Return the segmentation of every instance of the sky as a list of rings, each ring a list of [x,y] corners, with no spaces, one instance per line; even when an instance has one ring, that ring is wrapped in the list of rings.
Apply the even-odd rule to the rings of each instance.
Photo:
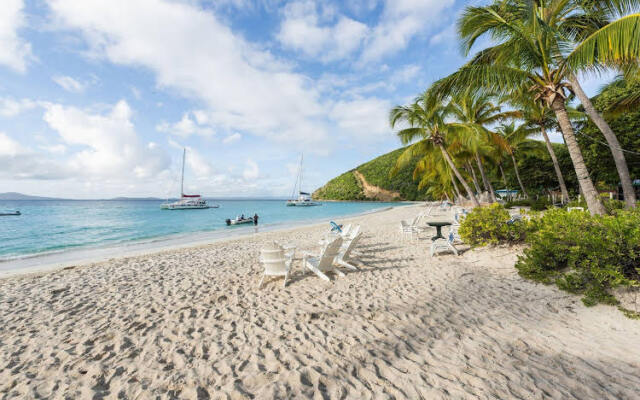
[[[0,15],[0,191],[70,198],[104,198],[120,196],[178,196],[182,148],[188,149],[184,192],[213,197],[247,196],[252,197],[288,196],[293,190],[298,160],[304,154],[304,190],[314,190],[335,176],[400,146],[386,119],[393,105],[408,103],[431,82],[450,73],[465,61],[455,41],[455,18],[464,6],[478,1],[434,0],[134,0],[3,0]],[[596,81],[586,81],[586,90],[592,95],[599,86]]]

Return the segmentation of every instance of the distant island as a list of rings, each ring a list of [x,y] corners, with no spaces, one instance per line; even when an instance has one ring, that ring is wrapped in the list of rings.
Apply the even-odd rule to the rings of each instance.
[[[34,196],[24,194],[15,192],[7,192],[5,193],[0,193],[0,200],[14,201],[21,200],[64,200],[64,199],[48,197]]]
[[[163,199],[152,197],[119,197],[108,199],[71,199],[50,197],[36,196],[24,194],[16,192],[8,192],[4,193],[0,193],[0,201],[54,201],[67,200],[80,201],[84,200],[117,201],[163,201]]]
[[[127,197],[123,196],[105,199],[74,199],[38,196],[29,195],[16,192],[7,192],[5,193],[0,193],[0,201],[154,201],[163,202],[167,200],[174,201],[178,199],[173,197],[172,198],[142,197]],[[246,197],[240,196],[238,197],[205,197],[205,199],[210,200],[243,201],[284,201],[288,198],[281,196],[275,196],[271,197],[267,196],[257,197]]]

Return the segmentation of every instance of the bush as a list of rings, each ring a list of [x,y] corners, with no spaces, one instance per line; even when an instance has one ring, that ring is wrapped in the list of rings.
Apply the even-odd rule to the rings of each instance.
[[[620,211],[614,216],[593,216],[585,212],[568,212],[563,209],[548,210],[544,215],[531,221],[526,241],[530,246],[518,260],[516,268],[521,276],[548,284],[555,282],[560,288],[569,292],[583,294],[583,303],[588,306],[600,303],[613,304],[618,303],[608,290],[621,285],[631,285],[640,284],[640,211]]]
[[[610,215],[615,215],[619,210],[623,210],[625,207],[624,201],[617,200],[613,199],[614,200],[610,199],[602,199],[605,208]],[[576,200],[569,202],[566,207],[581,207],[587,210],[588,208],[585,200],[581,199],[580,201]]]
[[[506,208],[519,207],[530,207],[531,210],[536,211],[542,211],[547,209],[553,207],[553,204],[544,196],[537,199],[527,199],[519,200],[508,202],[505,205]]]
[[[504,243],[515,243],[524,241],[527,228],[527,222],[521,220],[513,222],[507,210],[502,206],[498,204],[493,204],[487,207],[476,207],[462,221],[459,231],[460,235],[464,242],[472,246],[482,246],[490,244],[492,245]]]

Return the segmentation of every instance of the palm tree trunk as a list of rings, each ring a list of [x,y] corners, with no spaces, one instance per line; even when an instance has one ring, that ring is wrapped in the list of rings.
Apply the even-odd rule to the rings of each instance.
[[[479,155],[480,154],[476,153],[475,156],[476,161],[482,177],[484,187],[489,194],[491,202],[497,202],[497,199],[491,183],[488,178],[485,171]]]
[[[479,185],[476,175],[475,170],[470,162],[467,162],[467,167],[470,173],[471,173],[472,179],[473,182],[476,190],[476,193],[480,194],[483,192],[482,191]]]
[[[522,192],[528,200],[529,196],[522,182],[519,172],[516,160],[514,155],[511,152],[512,163],[513,161],[514,168],[518,182],[522,191]]]
[[[507,187],[507,181],[506,176],[504,170],[501,163],[498,164],[502,177],[505,188],[505,189],[509,189]]]
[[[548,136],[544,127],[541,127],[541,132],[543,137],[545,141],[546,146],[552,160],[553,164],[558,180],[561,191],[562,197],[565,204],[569,202],[569,197],[568,192],[557,158]]]
[[[448,171],[451,181],[453,185],[454,190],[456,194],[457,198],[461,198],[462,196],[457,185],[456,180],[452,173],[450,169],[448,169]]]
[[[474,206],[480,206],[478,200],[468,184],[463,178],[460,172],[456,166],[451,157],[443,145],[442,143],[438,144],[442,152],[443,156],[448,163],[455,175],[463,186]]]
[[[627,208],[635,208],[636,204],[636,198],[634,189],[628,168],[627,163],[617,137],[606,121],[595,108],[589,98],[584,92],[576,77],[570,74],[569,80],[577,96],[584,107],[586,112],[590,118],[603,134],[610,148],[617,170],[621,183]]]
[[[565,140],[567,144],[568,151],[572,160],[579,184],[588,206],[589,210],[592,215],[604,215],[606,211],[598,193],[590,177],[580,149],[576,140],[574,131],[565,108],[565,100],[560,96],[556,96],[551,106],[555,114],[563,134]]]

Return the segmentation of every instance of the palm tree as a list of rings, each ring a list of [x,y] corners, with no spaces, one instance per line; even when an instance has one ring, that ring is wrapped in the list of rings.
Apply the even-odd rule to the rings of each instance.
[[[548,0],[538,1],[536,14],[546,29],[554,31],[557,42],[555,48],[557,52],[554,56],[558,58],[560,64],[571,57],[570,64],[577,68],[566,70],[566,77],[589,117],[603,134],[610,148],[621,182],[627,207],[635,208],[636,199],[626,160],[617,137],[601,114],[597,111],[577,79],[576,72],[595,62],[599,64],[607,60],[612,61],[616,64],[634,59],[634,65],[640,53],[640,14],[626,16],[616,22],[611,22],[611,15],[617,13],[624,13],[639,5],[640,1],[628,0],[619,1],[587,0]],[[574,49],[568,55],[561,50],[566,48]],[[620,46],[624,42],[629,42],[630,47]],[[520,5],[521,1],[510,1],[516,5]],[[609,51],[613,52],[612,56],[606,55]],[[599,48],[604,44],[605,49]]]
[[[533,101],[531,97],[523,91],[519,91],[514,97],[504,100],[509,102],[520,111],[520,118],[532,129],[538,129],[543,138],[548,152],[552,161],[562,196],[562,203],[569,203],[569,196],[565,181],[556,155],[547,132],[548,130],[557,126],[555,122],[553,114],[551,110],[543,104]],[[571,110],[568,113],[573,114],[576,112]]]
[[[512,122],[508,124],[502,124],[497,128],[497,132],[503,139],[506,144],[506,152],[511,159],[518,182],[523,194],[526,198],[530,198],[525,188],[520,175],[515,155],[517,153],[521,154],[532,153],[541,153],[541,142],[535,141],[528,138],[538,133],[536,130],[532,129],[525,124],[522,124],[516,127],[515,123]]]
[[[449,113],[447,107],[440,105],[427,108],[424,96],[417,97],[413,104],[406,106],[396,106],[391,110],[389,118],[392,129],[403,123],[407,126],[396,133],[404,145],[412,143],[399,158],[397,162],[401,164],[416,156],[427,156],[435,151],[439,151],[455,176],[463,186],[469,198],[475,206],[479,206],[478,200],[454,162],[445,145],[445,140],[455,129],[446,120]]]
[[[502,112],[500,107],[493,104],[489,95],[485,94],[476,94],[468,92],[460,96],[454,97],[450,103],[451,114],[456,119],[457,125],[464,134],[466,141],[466,146],[472,151],[486,191],[489,193],[492,202],[497,202],[497,198],[490,180],[488,177],[483,164],[483,152],[486,153],[493,147],[498,147],[505,148],[506,146],[501,137],[490,131],[486,127],[491,124],[511,118],[517,117],[517,113],[512,111]]]
[[[527,85],[535,100],[543,102],[552,109],[561,128],[583,194],[591,214],[605,214],[606,210],[590,177],[575,135],[566,107],[567,92],[571,88],[564,78],[569,70],[569,61],[556,66],[553,58],[556,42],[552,34],[544,29],[533,11],[528,19],[517,18],[503,2],[483,7],[467,7],[460,20],[458,29],[465,49],[469,51],[477,39],[485,35],[491,35],[498,44],[483,50],[457,72],[435,83],[430,90],[430,96],[436,97],[435,93],[443,93],[453,95],[466,92],[472,87],[482,93],[499,93],[507,95],[514,94],[520,87]],[[536,2],[532,2],[524,8],[531,9]],[[566,60],[573,60],[570,55]]]

